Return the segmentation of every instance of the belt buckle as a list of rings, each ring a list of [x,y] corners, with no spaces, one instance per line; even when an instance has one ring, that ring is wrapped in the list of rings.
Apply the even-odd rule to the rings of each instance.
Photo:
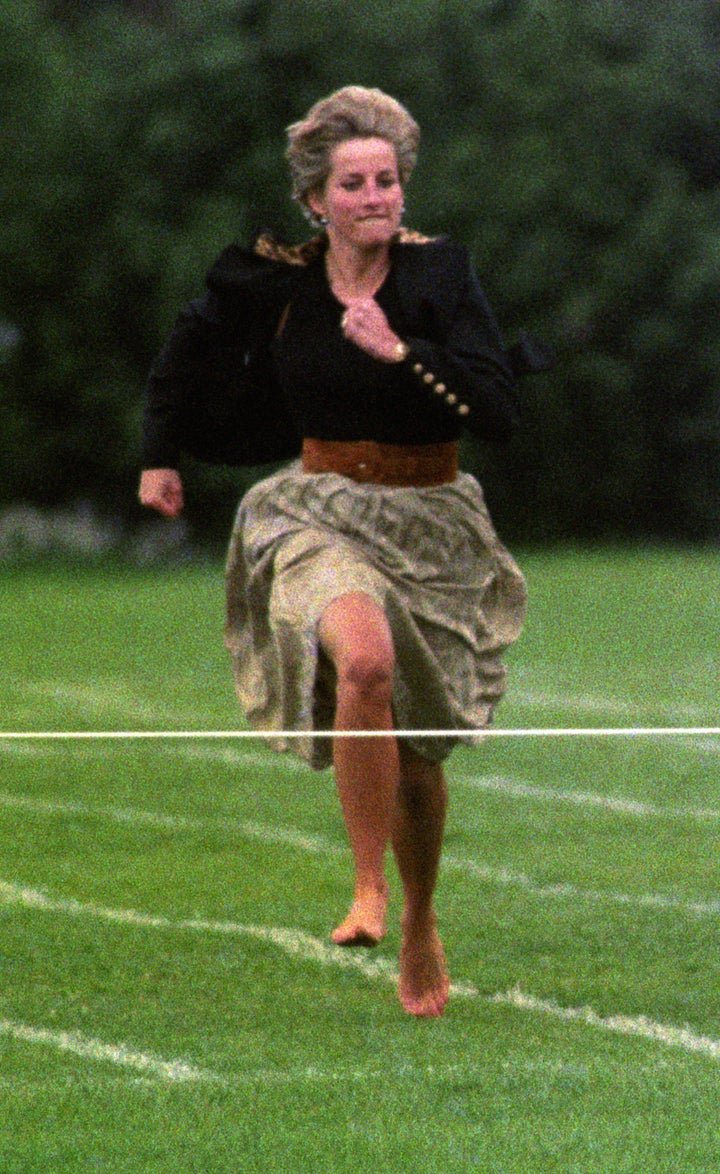
[[[361,483],[367,483],[374,480],[377,472],[377,454],[374,450],[371,444],[363,444],[354,465],[354,479]]]
[[[364,457],[356,462],[354,472],[354,477],[358,482],[363,483],[371,481],[374,475],[374,463],[368,457]]]

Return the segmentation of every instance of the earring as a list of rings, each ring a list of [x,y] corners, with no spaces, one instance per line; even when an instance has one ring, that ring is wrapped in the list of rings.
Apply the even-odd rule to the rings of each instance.
[[[309,222],[313,228],[323,228],[327,226],[328,222],[327,217],[320,215],[312,210],[310,206],[302,203],[301,208],[302,213]]]

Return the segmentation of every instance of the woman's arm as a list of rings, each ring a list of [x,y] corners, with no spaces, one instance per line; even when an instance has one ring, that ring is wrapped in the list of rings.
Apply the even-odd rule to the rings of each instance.
[[[142,467],[147,470],[176,469],[181,446],[179,418],[184,399],[194,383],[208,377],[211,351],[219,332],[219,314],[216,295],[210,293],[192,302],[178,315],[171,332],[152,365],[146,385],[141,457]]]
[[[207,296],[188,306],[180,313],[166,342],[154,361],[147,381],[144,408],[141,458],[142,470],[139,489],[139,499],[142,505],[154,509],[169,518],[176,518],[184,507],[183,485],[177,467],[180,450],[178,416],[188,380],[196,376],[206,348],[212,313],[211,299]]]
[[[457,267],[454,295],[438,286],[438,301],[434,306],[435,337],[408,337],[403,340],[409,349],[404,362],[420,386],[454,415],[478,438],[499,442],[509,440],[518,425],[520,412],[516,389],[516,377],[510,357],[503,344],[499,329],[465,251],[456,246],[452,251],[461,264],[459,283]]]

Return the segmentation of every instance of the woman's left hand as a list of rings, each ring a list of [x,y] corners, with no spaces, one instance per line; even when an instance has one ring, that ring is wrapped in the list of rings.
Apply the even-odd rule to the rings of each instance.
[[[369,298],[351,302],[347,307],[341,321],[341,327],[346,338],[376,359],[385,362],[397,362],[402,356],[399,350],[402,346],[402,341],[389,325],[386,315],[374,299]]]

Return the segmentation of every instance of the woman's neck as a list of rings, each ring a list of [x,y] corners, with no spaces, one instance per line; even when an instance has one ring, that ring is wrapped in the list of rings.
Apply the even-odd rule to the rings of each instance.
[[[384,245],[372,250],[362,251],[335,245],[331,242],[325,258],[327,276],[334,295],[344,304],[354,301],[373,297],[384,283],[390,268],[390,258],[388,245]]]

